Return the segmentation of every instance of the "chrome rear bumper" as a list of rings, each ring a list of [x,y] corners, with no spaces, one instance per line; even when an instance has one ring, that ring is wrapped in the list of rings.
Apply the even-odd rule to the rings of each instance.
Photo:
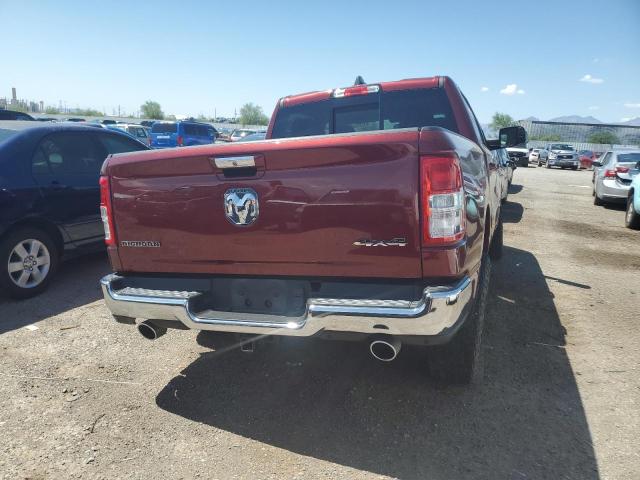
[[[472,303],[474,282],[466,276],[454,285],[425,288],[421,299],[417,301],[308,298],[304,314],[298,317],[286,317],[264,314],[256,314],[206,310],[193,312],[193,303],[202,293],[192,292],[157,290],[123,287],[123,277],[111,273],[100,280],[107,308],[116,316],[153,320],[176,321],[191,329],[241,333],[296,336],[311,336],[323,331],[348,332],[367,334],[384,333],[392,335],[436,336],[448,334],[463,322]]]

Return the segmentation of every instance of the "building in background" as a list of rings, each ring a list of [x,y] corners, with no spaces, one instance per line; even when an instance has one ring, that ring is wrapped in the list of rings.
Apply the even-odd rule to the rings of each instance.
[[[572,123],[529,120],[523,120],[516,122],[527,130],[530,143],[548,142],[565,142],[578,145],[585,144],[624,145],[633,146],[640,145],[640,126],[609,124]],[[608,142],[592,141],[601,138],[610,138]]]

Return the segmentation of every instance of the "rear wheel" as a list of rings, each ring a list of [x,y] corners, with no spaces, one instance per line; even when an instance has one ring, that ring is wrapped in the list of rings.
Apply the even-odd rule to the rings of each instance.
[[[574,171],[578,169],[578,168],[579,167],[576,166],[572,167],[572,171],[573,169]]]
[[[480,381],[482,376],[481,353],[481,346],[491,269],[491,260],[489,255],[484,255],[481,264],[478,280],[478,287],[475,302],[464,324],[451,340],[447,344],[430,347],[428,355],[430,373],[435,379],[453,384],[466,384]]]
[[[634,206],[633,195],[628,198],[627,204],[627,208],[625,218],[625,223],[626,227],[633,229],[640,229],[640,213],[636,211]]]
[[[47,233],[38,229],[28,227],[17,229],[5,237],[0,244],[0,285],[11,297],[20,299],[34,296],[46,289],[58,265],[59,255],[55,244]]]
[[[593,200],[594,205],[599,206],[605,205],[604,204],[604,203],[600,198],[597,193],[598,192],[594,192],[594,202]]]
[[[552,167],[550,165],[547,161],[546,165],[546,169],[547,167],[548,169]]]
[[[489,248],[489,255],[492,260],[498,260],[502,257],[503,251],[503,223],[501,218],[496,227],[493,238],[491,244]]]

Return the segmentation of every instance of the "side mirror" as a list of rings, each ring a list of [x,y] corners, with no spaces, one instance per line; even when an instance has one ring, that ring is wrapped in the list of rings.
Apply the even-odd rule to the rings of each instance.
[[[595,167],[601,167],[602,165],[602,163],[600,161],[596,160],[597,161],[593,161],[592,164]]]
[[[526,145],[527,139],[527,134],[525,129],[521,126],[514,126],[510,127],[503,128],[499,130],[499,136],[500,144],[501,148],[505,148],[512,147],[519,145]]]

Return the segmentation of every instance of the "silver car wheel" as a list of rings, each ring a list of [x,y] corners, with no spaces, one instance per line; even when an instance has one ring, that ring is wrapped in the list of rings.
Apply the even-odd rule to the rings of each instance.
[[[633,200],[629,198],[627,211],[626,213],[626,217],[627,223],[631,223],[631,222],[633,218],[634,211]]]
[[[8,270],[9,276],[15,285],[21,288],[34,288],[44,281],[49,272],[51,264],[51,259],[50,254],[46,246],[38,240],[34,239],[25,239],[17,244],[10,253],[8,260]]]

